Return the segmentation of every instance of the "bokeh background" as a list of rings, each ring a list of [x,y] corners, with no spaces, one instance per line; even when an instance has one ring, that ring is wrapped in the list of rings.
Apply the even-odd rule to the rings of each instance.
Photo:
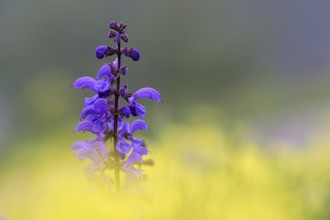
[[[0,218],[21,219],[89,219],[93,216],[103,220],[112,215],[125,217],[125,206],[110,196],[103,197],[98,193],[85,193],[85,188],[89,188],[83,172],[84,163],[79,163],[69,148],[74,141],[87,139],[92,136],[73,132],[83,106],[83,98],[92,94],[87,91],[75,90],[70,88],[76,77],[95,74],[104,61],[95,59],[94,49],[101,44],[113,44],[107,37],[107,23],[113,20],[123,20],[128,24],[129,46],[138,48],[141,52],[140,62],[126,61],[130,69],[125,80],[132,92],[145,85],[156,88],[163,96],[164,104],[145,103],[149,114],[146,119],[152,129],[140,135],[148,139],[156,165],[146,173],[150,178],[144,183],[145,191],[143,199],[135,197],[131,200],[132,218],[145,219],[330,219],[330,161],[330,142],[327,138],[330,133],[330,24],[330,2],[323,0],[230,0],[171,0],[163,1],[141,0],[114,1],[42,0],[0,0]],[[117,208],[108,208],[107,203]]]

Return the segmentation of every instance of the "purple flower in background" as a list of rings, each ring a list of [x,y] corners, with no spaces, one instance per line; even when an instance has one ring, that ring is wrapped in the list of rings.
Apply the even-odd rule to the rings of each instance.
[[[121,85],[121,77],[127,75],[128,65],[122,65],[123,56],[128,57],[135,61],[140,60],[140,52],[135,48],[125,47],[121,47],[122,44],[128,42],[128,36],[125,31],[127,25],[123,22],[116,22],[114,21],[109,23],[109,29],[108,37],[114,40],[115,45],[111,46],[101,45],[96,48],[95,52],[97,59],[102,59],[115,55],[115,59],[111,62],[103,64],[96,74],[96,78],[86,76],[78,78],[73,84],[73,88],[84,89],[88,89],[95,93],[94,96],[85,98],[85,104],[80,116],[82,120],[76,125],[75,131],[92,132],[95,136],[94,140],[79,141],[73,144],[71,149],[77,152],[78,159],[81,160],[88,158],[93,162],[86,167],[86,175],[89,177],[95,177],[99,171],[103,175],[105,170],[114,170],[114,180],[117,191],[120,191],[120,171],[124,171],[127,176],[126,181],[132,181],[142,178],[141,169],[135,165],[149,164],[144,162],[143,156],[148,154],[145,141],[135,138],[134,133],[139,130],[147,130],[148,126],[146,122],[140,119],[134,120],[131,124],[124,119],[132,117],[130,116],[144,118],[147,112],[145,107],[137,102],[140,99],[150,99],[156,102],[162,102],[161,96],[157,90],[147,87],[139,89],[134,93],[129,93],[127,85]],[[105,142],[110,139],[114,146],[108,149]]]

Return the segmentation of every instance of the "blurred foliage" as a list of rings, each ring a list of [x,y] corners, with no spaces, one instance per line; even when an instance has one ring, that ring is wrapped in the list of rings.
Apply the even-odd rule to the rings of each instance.
[[[24,150],[12,152],[0,165],[0,212],[12,220],[26,219],[37,220],[68,219],[72,220],[109,219],[219,219],[229,220],[300,219],[329,219],[330,197],[330,182],[329,141],[319,137],[306,149],[298,149],[274,144],[274,148],[265,149],[253,142],[242,137],[243,128],[238,128],[230,131],[231,136],[217,124],[206,119],[211,113],[195,115],[190,123],[173,125],[156,129],[161,130],[159,138],[147,141],[152,157],[156,162],[154,167],[146,167],[147,180],[141,182],[132,189],[119,195],[114,195],[110,189],[99,180],[90,183],[85,179],[83,169],[84,163],[77,161],[73,152],[70,153],[68,149],[73,140],[87,135],[83,134],[70,135],[64,140],[63,129],[44,136],[37,140],[17,143],[28,147],[14,146]]]

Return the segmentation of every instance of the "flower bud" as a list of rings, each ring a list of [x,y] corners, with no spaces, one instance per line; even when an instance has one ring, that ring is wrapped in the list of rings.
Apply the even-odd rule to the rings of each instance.
[[[123,85],[121,89],[120,88],[120,93],[121,97],[126,98],[127,90],[128,86],[127,88],[127,85]]]
[[[114,30],[118,32],[122,31],[121,30],[119,26],[116,21],[113,21],[109,23],[109,28]]]
[[[140,53],[137,49],[133,48],[130,48],[126,47],[122,49],[121,52],[126,56],[131,58],[132,60],[137,61],[140,59]]]
[[[124,42],[128,42],[128,36],[125,32],[125,34],[121,34],[121,38]]]
[[[108,34],[109,39],[110,38],[114,38],[115,37],[117,33],[114,31],[110,30]]]
[[[126,65],[120,68],[120,72],[122,75],[126,75],[126,73],[128,69],[128,67]]]
[[[103,45],[101,45],[97,47],[95,53],[96,51],[96,57],[99,59],[103,59],[105,57],[110,56],[116,53],[116,49]]]

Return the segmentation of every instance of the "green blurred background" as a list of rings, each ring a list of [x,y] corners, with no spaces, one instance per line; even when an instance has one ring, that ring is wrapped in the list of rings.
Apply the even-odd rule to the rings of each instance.
[[[82,106],[82,96],[89,94],[69,89],[72,83],[78,76],[94,74],[104,62],[96,59],[94,53],[96,45],[113,43],[107,39],[107,23],[112,20],[124,20],[128,23],[129,45],[140,49],[142,54],[141,61],[137,63],[127,62],[131,71],[125,80],[133,91],[142,86],[156,87],[163,95],[165,102],[161,107],[147,106],[151,110],[156,107],[161,113],[163,122],[182,120],[191,110],[204,105],[212,106],[230,118],[252,126],[263,139],[274,138],[282,139],[299,144],[325,120],[323,116],[327,113],[330,88],[328,85],[330,81],[329,67],[330,53],[329,3],[325,1],[266,0],[232,1],[227,0],[187,1],[146,1],[48,1],[11,1],[2,0],[0,10],[0,26],[1,30],[0,45],[1,106],[0,113],[0,147],[4,148],[18,136],[37,134],[68,120],[75,121],[79,119],[78,113]]]
[[[165,103],[158,105],[145,102],[149,114],[147,120],[153,128],[144,135],[156,142],[162,138],[162,129],[175,124],[192,124],[198,127],[198,123],[211,123],[227,135],[258,143],[261,148],[267,148],[270,152],[277,147],[305,149],[310,147],[311,140],[316,137],[326,137],[330,132],[329,109],[330,71],[330,3],[325,0],[203,0],[168,0],[164,1],[142,0],[109,1],[47,0],[0,0],[0,181],[17,152],[25,152],[32,147],[34,141],[48,143],[64,138],[67,145],[56,147],[70,154],[68,149],[73,141],[85,138],[89,135],[78,135],[73,130],[78,120],[84,97],[92,95],[88,91],[72,90],[71,85],[78,76],[94,75],[105,61],[95,59],[95,47],[101,44],[112,44],[111,40],[107,39],[108,21],[123,20],[128,24],[129,46],[138,48],[142,54],[140,62],[124,61],[130,66],[125,81],[132,92],[143,86],[155,87],[162,95]],[[330,208],[328,203],[321,203]]]

